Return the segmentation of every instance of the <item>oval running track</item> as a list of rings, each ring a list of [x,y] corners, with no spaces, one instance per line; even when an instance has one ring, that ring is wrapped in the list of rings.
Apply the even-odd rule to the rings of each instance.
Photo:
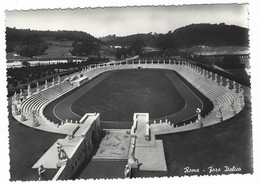
[[[206,114],[213,108],[213,104],[202,94],[184,79],[175,71],[165,70],[166,75],[182,96],[185,100],[185,104],[184,108],[176,113],[163,117],[156,119],[154,119],[158,121],[160,119],[164,120],[167,119],[175,124],[181,122],[185,120],[194,120],[196,117],[196,109],[201,107],[202,111],[202,117]],[[75,89],[50,103],[44,110],[44,115],[53,121],[58,122],[67,120],[80,120],[81,116],[78,115],[71,110],[71,104],[76,100],[89,91],[95,86],[99,84],[115,71],[110,71],[99,75],[81,86]],[[101,119],[101,124],[102,128],[109,129],[111,128],[116,129],[128,129],[132,127],[132,122],[102,121]],[[152,118],[151,123],[155,120]]]

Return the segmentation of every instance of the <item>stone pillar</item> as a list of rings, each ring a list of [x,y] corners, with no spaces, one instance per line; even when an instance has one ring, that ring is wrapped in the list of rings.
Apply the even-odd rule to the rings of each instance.
[[[37,91],[35,92],[39,93],[39,83],[37,81],[36,85],[36,89]]]
[[[222,122],[223,120],[223,116],[221,108],[221,105],[219,105],[219,107],[218,111],[216,115],[216,118],[218,122]]]
[[[26,118],[24,114],[22,112],[21,114],[20,121],[22,122],[26,120]]]
[[[229,79],[226,79],[226,83],[225,87],[229,89],[230,82]]]
[[[217,82],[217,76],[218,76],[215,72],[214,77],[214,81]]]
[[[212,72],[209,72],[209,79],[212,79],[213,81],[213,77]]]
[[[13,102],[16,102],[17,100],[17,93],[15,91],[13,98]]]
[[[231,89],[235,92],[237,92],[237,86],[235,81],[233,81],[232,85],[233,89]]]
[[[197,115],[197,121],[196,119],[195,125],[196,127],[201,128],[203,127],[203,124],[201,116],[201,109],[199,108],[198,107],[196,111]]]
[[[19,95],[21,101],[23,98],[23,91],[24,90],[20,89],[20,97]]]
[[[60,76],[58,76],[58,85],[60,82]],[[86,68],[85,67],[85,69],[86,69]]]
[[[37,119],[35,114],[35,110],[33,110],[32,113],[33,120],[32,125],[34,127],[36,127],[40,125]]]
[[[244,106],[244,95],[241,93],[239,93],[239,105],[242,109]]]
[[[234,102],[235,102],[233,98],[231,101],[231,103],[230,108],[231,106],[230,111],[231,115],[234,116],[236,115],[236,111],[234,106]]]
[[[53,78],[52,82],[52,86],[56,85],[55,84],[55,79]]]
[[[241,84],[238,84],[238,93],[243,93],[243,87],[242,89]]]
[[[222,76],[220,76],[219,83],[221,85],[223,85],[223,80]]]
[[[27,92],[28,93],[27,97],[30,97],[31,95],[31,89],[30,85],[28,85]]]
[[[45,89],[48,89],[48,83],[46,79],[45,82]]]
[[[12,105],[12,110],[14,115],[18,115],[18,109],[16,104],[14,102]]]

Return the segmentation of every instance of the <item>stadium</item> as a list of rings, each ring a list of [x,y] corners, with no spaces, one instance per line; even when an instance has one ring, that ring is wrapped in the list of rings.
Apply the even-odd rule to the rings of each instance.
[[[55,78],[50,82],[46,81],[44,85],[38,85],[34,88],[28,87],[26,92],[15,93],[12,99],[12,114],[15,119],[27,127],[37,130],[38,133],[47,132],[46,137],[53,137],[35,157],[30,169],[32,179],[37,179],[37,170],[42,164],[46,170],[44,178],[48,180],[60,180],[82,178],[112,178],[162,176],[244,173],[252,172],[250,154],[249,131],[250,127],[250,89],[230,79],[199,66],[194,62],[178,58],[136,58],[85,66],[82,70],[64,78]],[[58,146],[61,151],[57,153]]]

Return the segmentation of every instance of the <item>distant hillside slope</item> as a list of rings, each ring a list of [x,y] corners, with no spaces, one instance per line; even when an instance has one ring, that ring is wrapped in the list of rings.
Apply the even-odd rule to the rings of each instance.
[[[175,47],[184,47],[196,45],[219,46],[248,46],[249,42],[248,35],[248,29],[232,25],[218,24],[191,24],[193,25],[186,26],[178,29],[171,33],[166,34],[164,38],[165,40],[170,46]],[[168,47],[170,47],[166,45],[162,46]]]
[[[71,52],[72,55],[79,56],[85,56],[91,54],[95,54],[98,50],[100,41],[91,35],[87,33],[78,31],[38,31],[26,29],[18,29],[6,27],[6,49],[7,53],[13,52],[21,56],[28,57],[38,56],[43,55],[47,55],[50,51],[50,55],[54,55],[57,50],[59,54],[68,55],[68,52]]]
[[[155,43],[156,35],[154,35],[151,33],[147,34],[137,34],[126,36],[119,37],[114,35],[110,35],[105,37],[98,38],[102,41],[110,45],[119,46],[131,46],[138,42],[139,42],[145,45],[150,46],[155,46]]]
[[[248,29],[237,26],[231,25],[226,25],[223,23],[221,24],[194,24],[179,28],[174,31],[175,32],[170,31],[165,34],[151,34],[153,33],[131,35],[123,37],[117,37],[114,35],[101,38],[100,39],[108,44],[113,45],[130,46],[135,44],[135,42],[141,42],[144,46],[157,47],[164,49],[172,49],[172,48],[176,49],[194,46],[198,45],[215,46],[248,46],[249,42],[248,35]]]

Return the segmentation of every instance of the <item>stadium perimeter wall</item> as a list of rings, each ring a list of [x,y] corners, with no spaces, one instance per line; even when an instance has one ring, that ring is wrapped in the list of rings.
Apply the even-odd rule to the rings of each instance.
[[[220,76],[213,74],[208,71],[184,61],[169,60],[162,63],[161,64],[159,60],[150,62],[146,60],[134,60],[132,61],[127,61],[119,63],[114,62],[107,64],[91,65],[81,71],[82,72],[77,73],[70,78],[71,86],[77,87],[89,80],[107,71],[118,70],[143,68],[156,69],[162,69],[173,70],[177,72],[184,78],[191,83],[195,87],[212,101],[214,105],[214,110],[211,114],[212,117],[208,116],[207,121],[211,119],[215,119],[219,104],[223,106],[224,117],[219,121],[215,121],[209,124],[214,124],[220,122],[233,116],[241,111],[244,105],[244,100],[241,96],[240,88],[237,87],[239,84],[225,80]],[[217,99],[212,98],[209,94],[210,92],[203,90],[198,86],[194,85],[192,80],[195,76],[196,80],[202,78],[205,82],[213,85],[217,88],[230,92],[232,97],[230,99],[226,99],[221,101],[217,104],[215,102]],[[47,104],[60,96],[60,95],[52,98],[41,106],[40,111],[40,115],[41,116],[37,117],[47,123],[44,124],[54,124],[54,122],[50,122],[42,113]],[[59,133],[63,128],[65,124],[66,127],[68,123],[66,123],[58,128],[46,129],[46,125],[43,130]],[[230,109],[230,100],[234,100],[235,107],[235,113],[233,114],[227,113]],[[23,112],[17,114],[17,110],[13,109],[13,115],[18,121],[22,119],[18,116],[22,116]],[[31,118],[32,114],[28,113],[26,118],[29,119]],[[177,128],[181,131],[186,130],[186,128],[182,129]],[[65,128],[72,130],[74,126],[69,127],[71,128]],[[41,129],[41,126],[38,126],[37,129]],[[69,133],[65,131],[62,133],[66,134]],[[34,101],[30,102],[33,106]],[[26,100],[30,100],[29,96]],[[13,103],[17,103],[14,100]],[[220,104],[224,102],[226,104]],[[172,133],[176,131],[176,128]],[[64,93],[60,94],[63,95]]]

